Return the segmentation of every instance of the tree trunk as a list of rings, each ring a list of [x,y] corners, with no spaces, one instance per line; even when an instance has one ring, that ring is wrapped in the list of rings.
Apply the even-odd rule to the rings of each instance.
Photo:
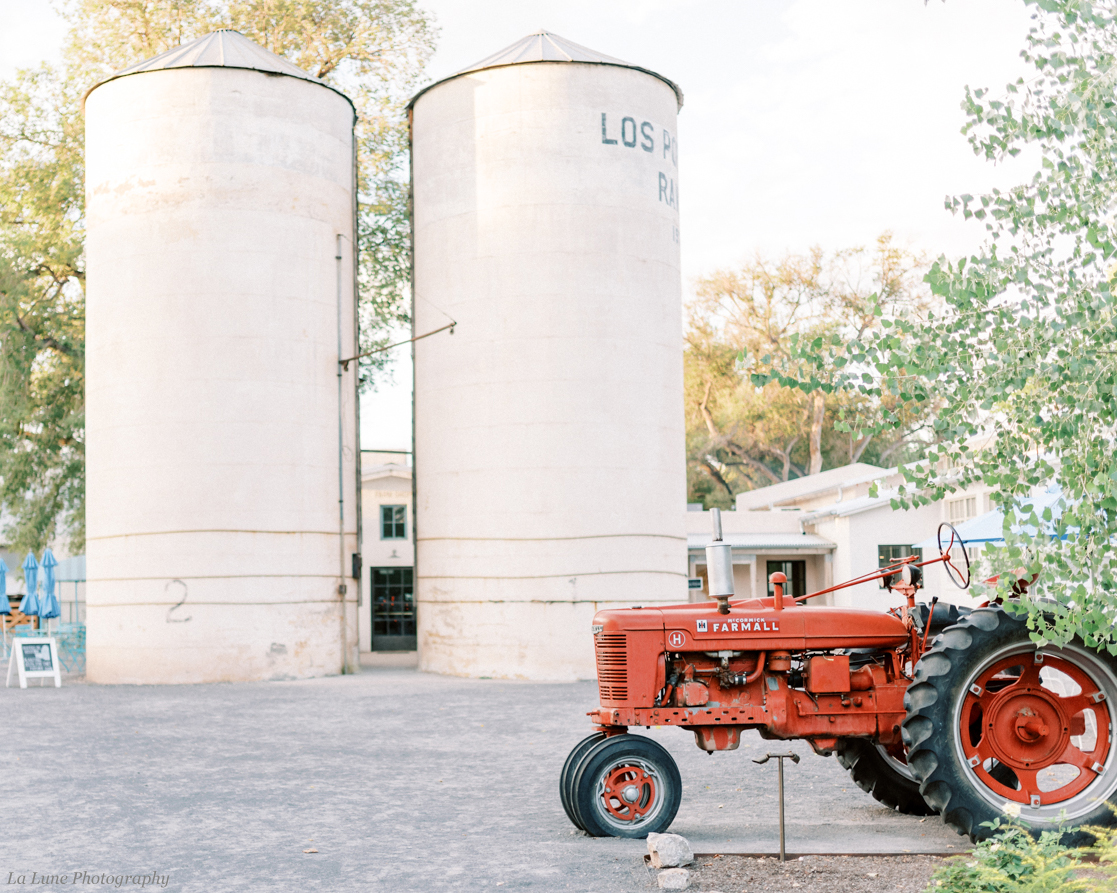
[[[811,409],[810,452],[808,474],[813,475],[822,471],[822,452],[821,445],[823,425],[825,410],[825,396],[821,390],[816,390],[811,396]]]
[[[721,436],[715,424],[711,413],[708,407],[708,404],[713,382],[710,378],[707,382],[703,397],[699,407],[710,437],[715,439]]]
[[[862,437],[857,441],[855,446],[851,450],[850,462],[853,463],[859,461],[865,450],[874,437],[870,434]]]
[[[725,490],[731,501],[733,500],[734,496],[733,492],[730,486],[713,463],[708,460],[703,460],[703,464],[709,473]]]

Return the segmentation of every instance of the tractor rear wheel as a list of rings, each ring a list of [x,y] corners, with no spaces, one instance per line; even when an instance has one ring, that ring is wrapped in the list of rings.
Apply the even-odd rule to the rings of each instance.
[[[909,762],[925,801],[941,813],[947,824],[976,841],[992,834],[983,824],[1008,814],[1034,832],[1062,827],[1071,832],[1063,840],[1072,844],[1089,838],[1072,830],[1083,825],[1113,825],[1116,817],[1106,801],[1117,800],[1117,743],[1114,738],[1114,707],[1117,703],[1117,661],[1075,639],[1063,646],[1035,646],[1024,621],[997,607],[979,608],[943,632],[919,662],[904,699],[907,715],[902,728]]]
[[[641,735],[623,734],[608,737],[592,746],[582,756],[575,768],[571,800],[577,824],[594,837],[644,838],[650,833],[665,832],[674,819],[681,801],[681,778],[674,760],[662,746]]]
[[[606,737],[604,733],[598,732],[585,738],[574,747],[566,759],[560,775],[560,799],[563,807],[568,817],[575,826],[584,831],[586,830],[574,812],[573,803],[573,792],[574,772],[583,756],[592,746]]]
[[[904,814],[922,816],[931,815],[937,812],[926,803],[919,791],[919,784],[906,761],[883,746],[866,739],[846,738],[838,741],[836,753],[839,762],[850,774],[855,783],[881,803]]]

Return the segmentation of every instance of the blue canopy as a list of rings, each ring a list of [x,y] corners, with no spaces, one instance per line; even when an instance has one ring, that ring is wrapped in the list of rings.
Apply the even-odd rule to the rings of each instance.
[[[37,595],[38,571],[38,564],[33,554],[29,551],[22,565],[26,584],[26,594],[20,604],[20,610],[24,615],[35,616],[39,611],[39,605]]]
[[[994,510],[954,525],[965,544],[994,543],[1004,545],[1004,513],[999,510]],[[1059,503],[1062,497],[1061,489],[1053,486],[1043,492],[1021,501],[1023,509],[1032,509],[1040,516],[1046,508],[1051,508],[1054,516],[1061,514],[1061,507]],[[1022,509],[1015,509],[1015,522],[1012,526],[1013,532],[1023,532],[1034,537],[1037,531],[1031,524],[1023,523],[1027,515]],[[918,543],[912,548],[919,548],[929,554],[937,554],[938,544],[937,534]]]
[[[60,602],[55,592],[55,568],[59,563],[48,546],[44,552],[40,567],[43,571],[41,583],[42,589],[38,614],[41,619],[60,618]]]

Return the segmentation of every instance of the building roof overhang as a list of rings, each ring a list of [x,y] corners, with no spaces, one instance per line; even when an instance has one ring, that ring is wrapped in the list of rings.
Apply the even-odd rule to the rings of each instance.
[[[363,483],[379,481],[393,478],[410,481],[412,477],[412,471],[409,466],[389,464],[387,465],[373,466],[362,471],[361,479]]]
[[[833,551],[836,547],[836,543],[816,534],[770,533],[724,533],[723,542],[729,543],[734,551],[758,553],[781,551],[793,551],[805,554],[825,554]],[[688,534],[688,551],[703,551],[711,541],[710,534]]]

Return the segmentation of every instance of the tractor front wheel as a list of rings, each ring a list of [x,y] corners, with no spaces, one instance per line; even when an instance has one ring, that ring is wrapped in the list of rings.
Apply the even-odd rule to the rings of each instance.
[[[839,762],[850,774],[855,783],[881,803],[904,814],[922,816],[935,814],[936,810],[930,807],[919,792],[919,784],[902,755],[902,746],[891,749],[866,739],[846,738],[838,741],[836,753]]]
[[[1117,746],[1114,739],[1114,714],[1117,703],[1117,661],[1075,639],[1063,646],[1033,644],[1024,620],[995,607],[977,609],[944,631],[917,664],[913,681],[905,695],[906,718],[902,727],[908,762],[919,781],[922,796],[957,831],[978,840],[992,833],[984,824],[1007,814],[1035,832],[1062,827],[1071,832],[1064,842],[1082,841],[1087,835],[1072,830],[1083,825],[1113,825],[1115,817],[1108,804],[1117,792]]]
[[[674,819],[681,801],[681,777],[674,760],[666,750],[655,742],[641,735],[623,734],[608,737],[592,745],[581,754],[573,773],[571,804],[576,823],[592,836],[603,837],[644,838],[650,833],[664,833]]]

